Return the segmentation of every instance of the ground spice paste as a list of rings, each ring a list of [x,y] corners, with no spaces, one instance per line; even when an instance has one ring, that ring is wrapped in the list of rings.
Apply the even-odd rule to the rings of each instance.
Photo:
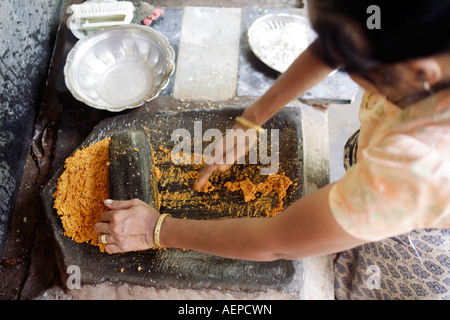
[[[98,238],[99,234],[94,231],[94,224],[100,220],[100,214],[108,209],[103,203],[103,200],[109,198],[108,169],[108,154],[110,138],[106,138],[85,148],[78,150],[70,157],[66,159],[64,166],[65,170],[59,178],[57,184],[57,189],[53,196],[55,197],[54,206],[61,220],[65,235],[80,243],[86,242],[98,246],[103,251],[104,245],[98,242]]]
[[[162,210],[171,210],[180,213],[178,218],[187,217],[186,204],[194,202],[201,204],[205,212],[226,212],[231,216],[274,216],[283,210],[283,203],[288,188],[292,185],[292,181],[283,173],[266,176],[259,176],[260,167],[256,165],[235,165],[225,172],[221,173],[217,172],[213,173],[208,182],[204,191],[200,193],[194,190],[193,185],[197,178],[201,167],[200,164],[187,166],[173,165],[170,156],[170,150],[161,146],[154,149],[155,170],[158,181],[160,202]],[[57,189],[53,196],[55,197],[54,207],[61,219],[65,235],[80,243],[84,242],[98,246],[104,251],[104,245],[98,242],[98,234],[94,232],[93,227],[100,219],[100,214],[108,208],[103,204],[103,200],[109,198],[108,171],[108,150],[110,138],[106,138],[85,148],[79,150],[65,160],[65,170],[58,180]],[[223,192],[232,192],[239,202],[245,201],[246,206],[236,206],[228,201],[222,201]],[[170,184],[177,185],[178,189],[175,193],[166,187]]]

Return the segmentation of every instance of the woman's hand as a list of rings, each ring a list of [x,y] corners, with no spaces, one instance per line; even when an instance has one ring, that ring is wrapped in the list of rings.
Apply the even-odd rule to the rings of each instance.
[[[155,209],[139,199],[134,199],[126,201],[110,200],[104,200],[105,205],[111,210],[103,212],[99,222],[94,225],[94,231],[103,234],[107,244],[104,250],[109,253],[117,253],[122,252],[144,250],[154,247],[153,235],[156,223],[160,215]],[[99,241],[102,242],[100,234]]]
[[[309,47],[294,61],[287,71],[283,73],[267,91],[265,94],[243,112],[242,117],[255,124],[261,126],[288,103],[319,83],[326,78],[333,69],[324,63],[321,59],[316,57]],[[202,191],[211,174],[217,170],[222,172],[226,170],[231,166],[233,162],[227,161],[223,164],[205,164],[202,169],[194,187],[197,191]],[[239,155],[244,155],[249,150],[249,146],[243,150],[237,150],[234,157],[231,152],[236,148],[236,144],[229,149],[224,147],[217,153],[215,158],[221,159],[225,156],[233,156],[235,162],[239,157]],[[248,129],[239,124],[236,124],[233,128]],[[227,137],[218,142],[226,146]]]
[[[222,138],[215,141],[213,157],[209,159],[205,159],[205,164],[203,165],[198,178],[193,187],[198,191],[203,191],[204,187],[210,176],[215,171],[224,172],[239,159],[245,156],[248,151],[257,141],[257,135],[256,130],[248,128],[238,123],[236,123]]]

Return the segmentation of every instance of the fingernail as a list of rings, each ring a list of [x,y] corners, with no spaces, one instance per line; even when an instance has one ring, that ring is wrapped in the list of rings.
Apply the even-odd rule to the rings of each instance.
[[[112,204],[113,202],[114,201],[110,199],[106,199],[102,202],[104,202],[104,204]]]

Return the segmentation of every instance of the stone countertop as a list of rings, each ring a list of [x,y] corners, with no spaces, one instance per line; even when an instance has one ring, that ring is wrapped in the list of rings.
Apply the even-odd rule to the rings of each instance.
[[[65,15],[58,34],[42,106],[36,122],[31,152],[28,157],[24,176],[16,205],[14,228],[25,230],[32,228],[35,235],[33,248],[29,254],[32,262],[29,266],[29,275],[22,287],[22,297],[32,297],[61,279],[55,279],[59,263],[54,253],[54,244],[43,211],[38,194],[42,186],[62,163],[67,156],[88,136],[99,121],[119,115],[104,111],[90,108],[74,99],[65,87],[62,76],[62,67],[65,61],[65,57],[76,40],[64,24]],[[181,75],[176,70],[170,85],[157,99],[143,106],[147,111],[162,110],[210,109],[218,106],[219,101],[236,106],[247,106],[261,93],[251,93],[248,88],[259,78],[259,82],[267,86],[275,80],[277,74],[258,61],[249,53],[243,36],[247,27],[256,15],[261,15],[271,9],[239,8],[228,8],[228,20],[233,19],[241,25],[236,30],[238,48],[233,48],[233,53],[240,63],[236,63],[235,77],[230,77],[228,81],[236,81],[229,97],[204,96],[202,92],[195,96],[184,96],[189,84],[185,77],[175,79]],[[328,140],[325,109],[306,105],[295,100],[291,106],[301,109],[303,117],[302,125],[304,131],[305,167],[304,165],[305,193],[310,192],[328,183]],[[332,273],[330,257],[317,257],[303,260],[303,270],[304,286],[296,298],[332,298]],[[178,8],[166,8],[165,16],[153,26],[167,35],[177,54],[177,68],[184,63],[179,58],[183,54],[183,25],[190,22],[183,19],[186,11],[194,13],[198,10],[220,13],[221,9],[196,7]],[[26,221],[40,222],[33,227],[26,226]],[[95,286],[88,289],[87,297],[96,291]],[[137,112],[132,110],[120,113],[120,115]],[[137,291],[142,293],[143,287],[135,287]],[[318,100],[328,104],[328,99]],[[346,95],[342,100],[351,99]],[[248,61],[242,61],[249,55]],[[79,298],[82,291],[77,291]],[[16,265],[22,264],[18,259]],[[29,214],[31,206],[33,213]],[[243,295],[236,293],[236,297]]]
[[[176,70],[167,88],[161,92],[179,99],[205,100],[216,101],[225,100],[235,97],[259,97],[273,84],[280,74],[266,65],[255,56],[248,43],[247,32],[253,21],[265,15],[281,13],[306,16],[305,9],[283,9],[257,8],[251,7],[239,8],[197,7],[163,7],[165,14],[149,25],[167,37],[175,52]],[[346,73],[338,71],[327,78],[321,83],[312,88],[299,97],[300,101],[309,104],[323,105],[332,103],[337,104],[347,104],[353,101],[358,90],[357,84],[352,81]],[[67,91],[64,84],[62,71],[66,56],[77,40],[69,30],[68,32],[56,85],[58,90],[62,92]],[[135,19],[134,22],[138,23],[140,19]]]

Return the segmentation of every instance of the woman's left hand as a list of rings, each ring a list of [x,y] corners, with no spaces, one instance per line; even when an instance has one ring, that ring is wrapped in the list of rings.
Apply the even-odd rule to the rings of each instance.
[[[109,253],[114,253],[143,250],[154,247],[154,242],[153,237],[155,226],[159,217],[159,213],[152,207],[139,199],[134,199],[126,201],[112,200],[104,200],[105,205],[111,210],[103,212],[99,222],[94,225],[94,231],[105,235],[106,236],[99,235],[99,242],[106,241],[105,251]]]

